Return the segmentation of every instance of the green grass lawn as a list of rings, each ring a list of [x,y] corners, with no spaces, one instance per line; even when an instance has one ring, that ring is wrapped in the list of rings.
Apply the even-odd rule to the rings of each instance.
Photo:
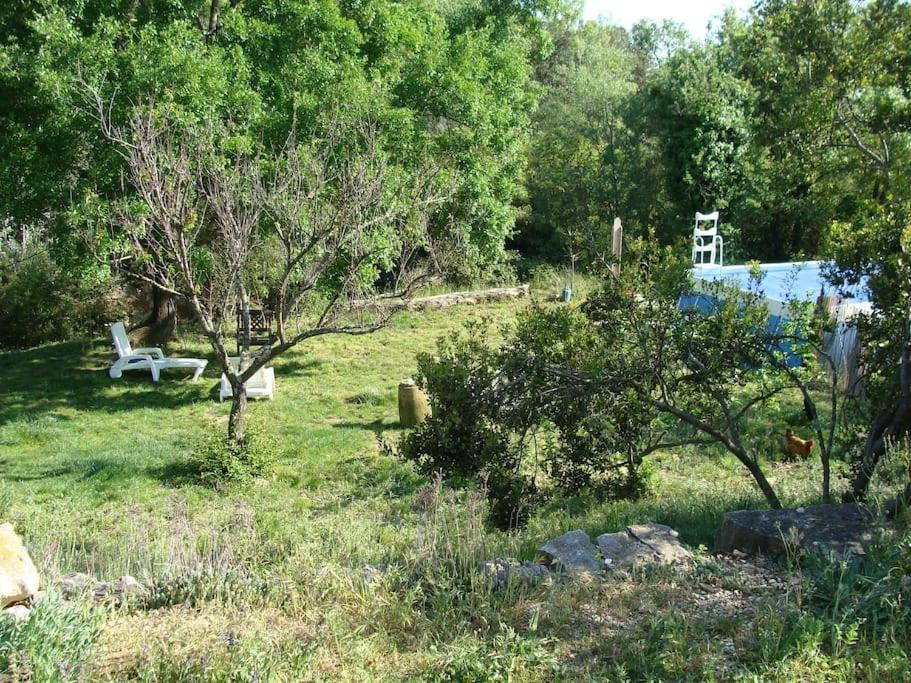
[[[166,371],[158,385],[140,371],[112,381],[107,374],[111,356],[107,340],[67,343],[0,355],[0,519],[13,521],[47,581],[76,570],[107,580],[129,573],[155,587],[144,604],[109,609],[94,617],[100,630],[96,649],[78,675],[89,680],[541,680],[725,678],[734,673],[787,680],[851,679],[855,671],[836,657],[818,667],[807,660],[807,645],[774,636],[795,605],[784,581],[778,588],[704,552],[725,509],[764,505],[738,462],[711,448],[656,456],[652,492],[642,500],[613,502],[582,497],[550,503],[519,533],[489,531],[483,524],[483,503],[472,494],[447,491],[416,475],[410,465],[381,453],[377,438],[397,439],[397,382],[415,372],[415,353],[432,350],[438,337],[478,315],[509,322],[526,302],[399,314],[391,327],[366,337],[325,337],[292,351],[275,361],[276,399],[251,404],[249,421],[277,435],[282,449],[272,476],[218,492],[196,484],[193,446],[210,425],[225,428],[229,405],[217,402],[218,372],[213,362],[197,384],[179,370]],[[475,570],[478,561],[506,555],[528,560],[547,537],[579,527],[595,535],[647,520],[670,524],[697,553],[697,569],[684,575],[665,569],[597,584],[576,583],[494,590]],[[793,465],[769,464],[769,475],[787,505],[815,502],[818,465],[810,462]],[[774,444],[780,425],[799,421],[799,404],[782,403],[754,428]],[[739,594],[750,606],[705,614],[693,598],[703,587],[717,597]],[[169,348],[170,355],[212,356],[200,338],[186,332]],[[380,565],[379,579],[364,574],[365,565]]]

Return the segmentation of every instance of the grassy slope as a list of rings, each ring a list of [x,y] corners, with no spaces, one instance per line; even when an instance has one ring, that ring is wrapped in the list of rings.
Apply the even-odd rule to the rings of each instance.
[[[617,530],[629,522],[659,521],[675,526],[690,545],[707,544],[724,509],[763,504],[734,460],[714,452],[661,455],[654,494],[638,502],[560,501],[540,513],[522,533],[509,536],[483,530],[478,504],[430,488],[407,465],[378,453],[377,436],[396,437],[396,382],[413,373],[415,353],[433,349],[434,339],[473,316],[490,315],[508,322],[524,303],[398,315],[393,326],[368,337],[323,338],[276,361],[277,400],[252,405],[250,419],[280,436],[284,453],[272,479],[218,493],[193,484],[192,445],[207,423],[225,424],[229,405],[217,403],[215,368],[194,385],[174,369],[156,386],[144,373],[127,373],[117,382],[106,377],[109,354],[106,342],[60,344],[0,355],[0,477],[0,518],[13,520],[46,577],[80,570],[108,580],[127,572],[157,583],[152,610],[116,610],[106,617],[100,656],[93,659],[89,677],[165,679],[216,678],[229,672],[263,672],[275,678],[395,679],[448,674],[475,681],[509,670],[517,680],[622,674],[622,663],[636,675],[719,675],[731,657],[718,649],[718,627],[741,646],[740,666],[756,671],[755,637],[749,618],[722,616],[688,636],[705,657],[645,660],[642,636],[675,599],[684,604],[703,575],[684,578],[661,572],[645,585],[634,576],[603,588],[560,587],[492,592],[471,570],[479,559],[508,555],[528,558],[547,536],[580,526],[593,534]],[[771,476],[788,504],[813,500],[814,464],[773,467]],[[580,609],[601,614],[607,605],[627,616],[630,626],[606,641],[600,627],[580,625]],[[799,410],[784,404],[756,433],[778,434],[778,422],[795,423]],[[743,580],[705,558],[700,565],[716,587]],[[172,355],[208,356],[200,341],[189,336],[172,344]],[[370,562],[389,566],[381,581],[365,581],[361,568]],[[673,655],[673,643],[656,646]]]

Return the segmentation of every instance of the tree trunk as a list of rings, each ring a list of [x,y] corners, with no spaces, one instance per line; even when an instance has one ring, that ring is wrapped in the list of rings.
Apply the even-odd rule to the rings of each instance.
[[[911,419],[911,347],[906,344],[901,355],[895,384],[898,388],[897,395],[883,411],[876,417],[867,435],[862,458],[858,465],[851,486],[851,490],[845,493],[844,501],[863,501],[866,497],[872,477],[879,462],[886,451],[890,440],[907,433]]]
[[[245,421],[247,406],[247,397],[245,384],[239,381],[232,387],[233,391],[233,399],[232,406],[229,418],[228,433],[228,438],[238,443],[243,443],[245,438]]]
[[[171,293],[153,285],[151,292],[152,300],[151,310],[143,320],[131,327],[129,331],[144,330],[141,335],[147,344],[153,346],[165,346],[171,338],[178,323],[178,319],[174,297]]]
[[[830,503],[831,499],[830,468],[831,470],[828,454],[821,455],[823,471],[822,484],[822,495],[824,503]]]
[[[759,486],[766,500],[771,508],[776,509],[781,509],[782,505],[773,488],[766,478],[764,473],[758,464],[749,459],[739,458],[746,466]]]

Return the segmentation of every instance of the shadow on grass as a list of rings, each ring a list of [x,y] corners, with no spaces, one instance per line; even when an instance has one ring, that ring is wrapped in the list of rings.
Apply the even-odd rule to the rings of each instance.
[[[113,380],[107,374],[113,358],[106,343],[78,341],[54,344],[27,350],[0,353],[0,383],[4,388],[5,399],[0,404],[0,425],[27,415],[33,419],[38,415],[52,413],[63,408],[85,411],[120,412],[144,408],[173,408],[209,399],[211,380],[204,378],[195,383],[190,382],[188,374],[176,369],[165,370],[159,383],[153,383],[149,372],[133,371],[124,373],[121,379]]]
[[[279,357],[275,362],[276,369],[284,376],[314,376],[318,374],[317,370],[325,364],[324,361],[315,359],[305,360],[292,360]]]
[[[368,431],[372,431],[377,434],[381,434],[386,431],[402,431],[404,429],[398,421],[392,420],[377,419],[369,422],[345,421],[333,423],[334,428],[355,430]]]
[[[177,488],[200,483],[201,470],[199,462],[189,459],[170,462],[163,465],[149,468],[148,471],[149,475],[157,479],[164,485],[168,487]]]

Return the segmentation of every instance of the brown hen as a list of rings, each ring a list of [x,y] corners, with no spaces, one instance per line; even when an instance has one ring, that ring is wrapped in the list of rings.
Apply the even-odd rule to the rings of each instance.
[[[810,454],[815,442],[813,439],[805,440],[795,435],[789,428],[785,434],[785,439],[787,447],[791,454],[805,460]]]

